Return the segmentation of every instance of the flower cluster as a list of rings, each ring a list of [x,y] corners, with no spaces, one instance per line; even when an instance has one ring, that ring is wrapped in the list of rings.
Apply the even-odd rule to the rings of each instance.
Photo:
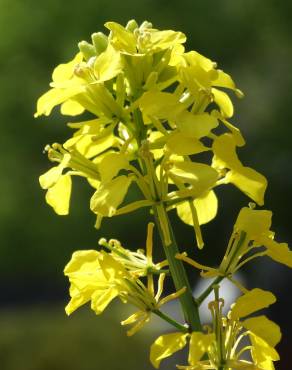
[[[97,314],[101,314],[113,299],[118,297],[124,303],[129,303],[135,306],[139,310],[127,319],[121,322],[122,325],[135,324],[126,334],[133,335],[148,322],[152,313],[160,315],[160,307],[164,304],[184,293],[185,288],[161,298],[163,291],[164,281],[167,271],[161,268],[168,264],[164,261],[158,264],[154,264],[152,260],[152,244],[153,224],[148,224],[148,231],[146,245],[146,256],[140,249],[136,252],[132,252],[122,247],[118,241],[109,241],[101,240],[100,244],[110,249],[110,252],[106,251],[86,250],[74,252],[71,260],[66,266],[63,273],[69,278],[70,284],[70,293],[71,299],[65,309],[67,314],[69,315],[81,306],[90,301],[92,310]],[[153,274],[159,274],[158,284],[156,294],[155,292]],[[146,276],[147,278],[146,286],[140,278]]]
[[[265,256],[292,268],[292,253],[287,244],[275,242],[271,226],[272,211],[254,209],[263,205],[267,181],[263,175],[241,163],[236,150],[246,144],[239,129],[228,121],[235,113],[229,92],[239,97],[244,96],[229,75],[218,68],[214,62],[195,51],[186,51],[183,45],[187,39],[183,33],[170,30],[157,30],[147,21],[139,25],[132,19],[125,27],[115,22],[105,23],[110,34],[94,33],[90,43],[83,41],[79,43],[79,50],[72,60],[55,68],[49,90],[38,99],[36,116],[49,115],[55,106],[60,105],[61,114],[68,116],[86,115],[67,125],[75,132],[64,144],[54,143],[45,148],[50,160],[57,164],[40,177],[40,185],[46,192],[46,201],[60,216],[69,214],[72,180],[72,176],[82,176],[93,189],[89,207],[96,216],[96,228],[100,227],[103,218],[126,214],[147,206],[154,217],[166,257],[163,262],[153,263],[153,223],[148,224],[146,251],[140,249],[134,252],[122,246],[119,241],[100,239],[98,250],[84,250],[75,252],[64,271],[70,282],[70,301],[65,309],[68,315],[89,301],[95,314],[101,314],[114,298],[133,305],[137,310],[121,324],[132,325],[127,335],[132,335],[142,328],[154,313],[176,328],[176,332],[160,336],[151,346],[150,360],[157,369],[164,358],[189,345],[188,364],[177,368],[191,370],[207,369],[224,370],[236,369],[257,370],[272,370],[279,356],[274,348],[281,338],[280,328],[265,316],[248,316],[276,302],[272,293],[256,288],[249,291],[233,278],[234,274],[248,262],[260,256]],[[194,228],[198,248],[203,248],[204,244],[200,226],[215,218],[218,206],[216,187],[231,183],[254,202],[240,211],[224,256],[219,267],[205,266],[188,257],[186,252],[180,253],[168,215],[169,210],[175,209],[180,219]],[[200,297],[193,297],[183,261],[201,270],[201,277],[215,279]],[[231,279],[243,293],[232,306],[226,318],[222,313],[224,301],[219,295],[219,284],[224,278]],[[181,324],[161,311],[162,305],[173,299],[179,299],[185,322]],[[209,304],[212,320],[212,325],[202,327],[198,307],[213,290],[216,298]],[[127,204],[126,196],[131,187],[137,187],[141,197]],[[171,278],[175,289],[172,294],[163,293],[165,278]]]
[[[124,27],[111,21],[104,25],[110,30],[108,37],[100,32],[92,35],[92,43],[82,42],[78,45],[80,50],[72,60],[55,68],[52,78],[51,89],[38,99],[36,116],[49,115],[56,105],[61,105],[61,114],[75,116],[87,111],[92,115],[91,120],[69,123],[69,127],[75,130],[73,136],[63,144],[55,144],[47,147],[49,160],[59,163],[39,178],[42,188],[47,190],[46,200],[60,216],[68,214],[71,190],[71,176],[83,176],[94,189],[89,208],[97,215],[96,227],[100,226],[103,217],[109,217],[162,203],[169,209],[176,208],[179,217],[186,223],[194,226],[198,247],[204,246],[199,225],[209,222],[217,215],[217,199],[214,190],[219,185],[232,183],[255,202],[262,206],[267,182],[264,176],[241,163],[235,149],[246,144],[240,131],[227,120],[233,115],[233,105],[229,96],[223,89],[233,91],[239,96],[243,96],[229,75],[217,68],[216,63],[194,51],[186,52],[183,43],[187,40],[183,33],[170,30],[162,31],[153,28],[148,21],[139,26],[133,19]],[[121,207],[130,185],[139,187],[143,198]],[[169,243],[169,234],[160,211],[159,218],[166,243]],[[205,151],[210,163],[201,162],[198,155]]]
[[[253,289],[242,296],[234,303],[226,318],[222,316],[222,308],[225,300],[218,298],[214,301],[210,302],[209,306],[212,316],[212,327],[207,327],[208,333],[197,332],[187,333],[173,333],[160,336],[151,346],[150,358],[154,367],[158,368],[161,360],[184,348],[189,341],[189,354],[188,359],[189,365],[185,366],[176,366],[180,369],[192,370],[217,369],[229,369],[270,370],[274,369],[273,362],[279,360],[279,356],[277,352],[274,348],[281,338],[281,333],[279,327],[264,315],[246,318],[248,316],[259,310],[267,307],[276,301],[275,296],[270,292],[259,289]],[[204,359],[204,354],[208,354],[208,360]],[[251,359],[246,359],[248,353]]]

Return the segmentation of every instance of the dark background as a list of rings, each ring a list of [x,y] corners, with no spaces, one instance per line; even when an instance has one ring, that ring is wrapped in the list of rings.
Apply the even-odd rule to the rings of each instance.
[[[116,304],[101,317],[96,317],[86,306],[67,319],[63,308],[68,298],[68,284],[61,271],[75,249],[94,249],[100,236],[119,238],[127,247],[136,249],[144,245],[148,213],[140,211],[128,216],[105,220],[100,231],[93,229],[94,217],[87,208],[91,190],[81,182],[74,181],[71,214],[67,217],[57,217],[45,203],[44,194],[38,184],[38,176],[51,166],[42,151],[46,143],[61,142],[70,135],[65,125],[67,117],[61,117],[57,110],[48,118],[32,119],[37,98],[47,90],[52,70],[57,64],[70,60],[76,51],[78,40],[90,40],[91,33],[102,30],[104,22],[111,20],[124,24],[133,17],[139,22],[148,19],[158,28],[180,30],[188,35],[187,48],[196,50],[217,62],[219,67],[231,74],[246,96],[243,100],[234,99],[236,112],[232,122],[239,126],[247,140],[247,145],[240,150],[240,157],[244,163],[265,174],[269,181],[265,207],[274,211],[273,226],[278,241],[291,242],[291,159],[292,45],[291,2],[271,0],[223,0],[219,1],[123,0],[72,1],[0,0],[0,119],[1,123],[0,244],[0,370],[39,370],[150,369],[148,358],[148,345],[159,335],[159,321],[133,338],[127,338],[118,322],[127,316],[126,308]],[[269,312],[269,317],[281,325],[284,337],[278,348],[282,358],[281,364],[276,364],[277,369],[289,370],[292,345],[292,325],[291,271],[264,258],[244,269],[242,277],[250,288],[257,286],[274,292],[278,297],[278,301]],[[238,211],[249,200],[230,185],[219,190],[220,206],[217,219],[203,229],[206,242],[205,249],[197,254],[197,259],[210,265],[219,263]],[[173,214],[179,242],[183,249],[194,248],[193,229],[180,223]],[[192,280],[195,287],[198,274],[193,271]]]

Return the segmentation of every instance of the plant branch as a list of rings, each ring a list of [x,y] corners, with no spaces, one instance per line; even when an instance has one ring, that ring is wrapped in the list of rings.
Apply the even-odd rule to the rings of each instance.
[[[175,327],[180,331],[184,332],[188,332],[188,328],[185,326],[179,323],[175,320],[171,318],[171,317],[157,309],[152,311],[154,313],[165,321],[169,323],[171,325]]]

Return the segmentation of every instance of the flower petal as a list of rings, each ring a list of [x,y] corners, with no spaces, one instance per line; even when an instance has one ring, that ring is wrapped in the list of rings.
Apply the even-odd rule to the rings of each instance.
[[[100,173],[102,182],[106,182],[109,181],[118,174],[120,170],[125,169],[127,168],[129,164],[127,159],[125,155],[121,153],[109,153],[102,158],[98,165],[99,173]]]
[[[179,181],[192,185],[194,189],[194,193],[196,197],[199,197],[215,185],[218,177],[218,172],[211,167],[205,164],[192,162],[174,162],[173,167],[168,172]]]
[[[62,82],[68,80],[72,78],[74,74],[74,67],[83,60],[83,56],[81,52],[80,52],[76,54],[76,55],[73,59],[67,63],[61,64],[56,67],[53,72],[52,77],[53,81],[56,82]]]
[[[177,155],[188,155],[197,154],[205,151],[209,151],[211,149],[205,146],[204,146],[202,142],[195,138],[188,137],[184,135],[181,133],[173,133],[175,134],[171,135],[167,141],[166,146],[168,150]]]
[[[267,307],[276,302],[276,298],[271,292],[267,291],[257,288],[251,290],[237,299],[234,305],[231,310],[231,319],[236,320],[244,317],[252,313]]]
[[[61,104],[61,114],[65,115],[74,116],[81,114],[85,111],[84,107],[77,102],[71,99],[70,99]]]
[[[181,113],[185,108],[184,105],[178,101],[178,98],[174,95],[170,93],[163,92],[157,91],[149,91],[144,93],[140,99],[138,100],[139,106],[144,115],[151,117],[152,116],[159,119],[165,119],[174,120],[180,112]]]
[[[292,268],[292,252],[289,248],[287,243],[278,243],[272,239],[267,237],[264,237],[260,239],[260,241],[267,249],[267,255],[275,261],[283,264],[291,268]]]
[[[104,82],[110,80],[118,75],[122,70],[122,64],[121,60],[120,53],[117,51],[109,44],[106,50],[97,57],[94,64],[94,73],[98,82]]]
[[[71,98],[84,91],[84,86],[80,85],[79,86],[75,86],[68,88],[53,88],[48,91],[45,93],[38,99],[37,104],[37,111],[34,116],[37,117],[41,115],[44,115],[49,116],[53,108]]]
[[[159,367],[161,360],[170,356],[174,353],[180,350],[185,347],[187,340],[189,334],[175,333],[163,335],[157,338],[155,342],[151,345],[150,354],[150,360],[152,364],[155,368]]]
[[[187,111],[185,111],[180,114],[176,117],[177,126],[181,133],[189,137],[195,138],[199,139],[209,134],[212,129],[218,126],[218,122],[215,117],[207,113],[197,114],[193,114]]]
[[[118,289],[115,287],[109,287],[108,289],[102,290],[97,290],[92,294],[91,301],[91,309],[98,315],[102,313],[112,300],[118,296]]]
[[[90,208],[94,213],[99,214],[105,217],[111,217],[115,214],[116,210],[123,201],[126,195],[132,180],[127,177],[123,175],[116,178],[108,182],[101,185],[94,194],[91,199],[90,204]]]
[[[199,225],[205,224],[212,220],[216,216],[218,207],[218,201],[214,191],[210,190],[205,194],[197,198],[193,202],[197,213]],[[182,221],[191,226],[193,226],[193,220],[188,202],[183,202],[185,203],[181,203],[176,207],[178,215]]]
[[[188,361],[191,365],[195,366],[197,363],[208,350],[215,338],[214,334],[204,334],[201,332],[193,332],[191,335],[189,353]]]
[[[252,333],[250,333],[250,337],[252,344],[252,349],[251,351],[253,360],[254,360],[257,366],[258,364],[260,368],[267,370],[274,370],[274,367],[272,361],[278,361],[280,358],[276,350],[272,347],[265,341],[256,335]]]
[[[280,327],[275,323],[267,318],[267,317],[263,315],[261,316],[260,316],[249,318],[243,321],[242,324],[245,328],[252,332],[259,337],[265,340],[270,346],[274,347],[280,342],[281,338],[281,334]]]
[[[267,187],[267,181],[265,177],[253,169],[248,167],[241,167],[236,170],[232,170],[227,173],[226,177],[226,181],[227,181],[233,184],[237,187],[244,193],[258,204],[263,206],[264,202],[264,197],[265,191]]]
[[[56,184],[49,188],[46,194],[46,201],[54,210],[58,215],[66,215],[69,213],[69,209],[71,193],[72,183],[70,175],[66,174],[67,175],[62,175],[56,183]]]
[[[215,103],[219,106],[221,112],[224,117],[229,118],[233,116],[234,110],[232,102],[228,95],[224,92],[215,88],[212,88],[212,92]]]
[[[259,237],[263,235],[268,235],[271,226],[272,212],[265,210],[255,210],[247,207],[243,207],[240,211],[235,224],[235,228],[238,230],[245,231],[248,235],[249,240],[258,240]]]

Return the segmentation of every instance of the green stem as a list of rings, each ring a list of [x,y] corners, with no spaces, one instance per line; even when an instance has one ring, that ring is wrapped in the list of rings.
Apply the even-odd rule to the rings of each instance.
[[[166,321],[171,325],[178,329],[180,331],[184,332],[188,332],[188,328],[179,323],[173,319],[169,316],[159,310],[153,310],[152,312],[154,313],[161,318]]]
[[[202,303],[208,296],[213,290],[215,285],[219,284],[224,278],[224,276],[218,276],[206,289],[197,299],[196,297],[196,302],[199,307]]]
[[[160,236],[161,240],[169,266],[170,273],[177,291],[183,288],[187,288],[184,294],[180,295],[179,299],[181,304],[185,320],[191,331],[202,331],[202,328],[197,304],[192,295],[192,292],[183,263],[179,260],[175,258],[176,255],[179,251],[171,225],[168,216],[165,205],[160,203],[152,206],[155,220]],[[146,139],[147,130],[144,124],[142,115],[139,109],[136,109],[133,113],[133,118],[136,124],[136,138],[138,147],[141,147],[142,141]],[[146,169],[145,161],[141,160],[141,168],[144,175],[148,174]],[[159,190],[155,189],[156,197],[159,196]],[[153,176],[156,176],[154,169]],[[162,215],[163,220],[160,219]],[[155,180],[154,183],[155,188]]]
[[[163,233],[158,216],[157,206],[153,206],[153,210],[156,224],[158,228],[163,247],[169,264],[170,271],[176,290],[180,290],[181,288],[185,287],[186,289],[185,293],[180,296],[179,299],[181,304],[185,319],[190,328],[191,331],[202,331],[202,328],[199,315],[198,306],[192,295],[192,291],[182,262],[174,257],[179,251],[172,228],[166,211],[164,207],[162,207],[164,214],[166,220],[167,220],[170,237],[170,244],[166,245]]]

